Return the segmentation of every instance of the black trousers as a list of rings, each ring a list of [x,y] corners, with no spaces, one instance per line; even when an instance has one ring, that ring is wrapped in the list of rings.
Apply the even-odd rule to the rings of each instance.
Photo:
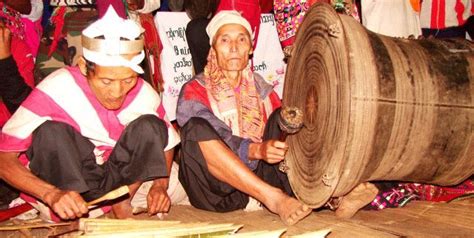
[[[180,155],[180,162],[179,179],[183,186],[187,194],[192,205],[197,208],[210,211],[225,212],[245,208],[249,200],[249,196],[226,183],[219,180],[210,174],[206,162],[198,145],[198,141],[221,140],[218,134],[206,120],[196,117],[189,120],[181,129],[181,134],[182,152]],[[263,180],[273,186],[281,189],[292,197],[293,194],[286,175],[278,170],[278,164],[272,165],[260,160],[257,169],[253,172]],[[279,114],[277,109],[270,117],[265,129],[264,140],[279,138],[281,132],[276,122],[276,118]]]
[[[138,181],[145,181],[168,176],[164,151],[168,137],[166,124],[156,116],[150,115],[143,115],[132,122],[127,126],[113,149],[107,161],[101,165],[97,164],[94,152],[95,146],[86,138],[81,135],[72,126],[59,122],[47,121],[34,131],[32,144],[26,152],[30,162],[29,167],[33,174],[62,190],[71,190],[79,192],[86,201],[93,200],[122,185],[128,185]]]

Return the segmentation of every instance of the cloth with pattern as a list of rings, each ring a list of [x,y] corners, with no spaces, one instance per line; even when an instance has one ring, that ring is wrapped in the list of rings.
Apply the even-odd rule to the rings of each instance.
[[[448,202],[460,197],[472,194],[474,196],[474,179],[471,178],[456,186],[440,186],[427,184],[386,182],[373,183],[378,187],[379,191],[375,199],[363,209],[368,210],[379,210],[387,208],[404,207],[409,202],[415,200],[437,202]]]
[[[333,0],[274,0],[274,9],[275,19],[277,23],[277,29],[280,41],[283,48],[290,46],[294,43],[295,38],[297,31],[303,20],[306,13],[312,5],[318,2],[326,2],[331,4],[334,6],[339,1]],[[349,4],[346,2],[352,2],[347,0],[342,4],[348,8],[348,13],[356,19],[359,20],[357,8],[355,4]]]
[[[264,124],[263,114],[261,113],[263,105],[256,89],[253,73],[248,65],[242,72],[240,84],[238,92],[232,87],[218,65],[215,49],[211,49],[207,58],[208,62],[204,70],[205,80],[207,92],[211,103],[215,108],[216,115],[230,127],[235,135],[250,139],[255,142],[260,142],[263,134]]]

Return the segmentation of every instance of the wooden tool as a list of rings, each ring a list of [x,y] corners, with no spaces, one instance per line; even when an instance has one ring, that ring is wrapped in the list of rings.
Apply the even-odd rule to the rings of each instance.
[[[281,130],[282,130],[282,134],[280,136],[280,140],[285,142],[287,135],[297,133],[303,126],[303,113],[301,109],[294,107],[283,107],[280,112],[280,116],[278,119],[278,124]]]
[[[294,107],[283,107],[280,112],[280,116],[277,121],[280,128],[282,132],[281,132],[279,140],[281,141],[285,141],[288,135],[297,133],[303,126],[303,113],[301,109]],[[285,159],[279,163],[279,171],[286,173],[289,169],[287,165]]]
[[[128,186],[124,185],[98,198],[90,202],[86,203],[86,206],[90,208],[93,207],[94,207],[94,205],[107,200],[112,200],[120,197],[124,195],[129,193],[129,189]]]

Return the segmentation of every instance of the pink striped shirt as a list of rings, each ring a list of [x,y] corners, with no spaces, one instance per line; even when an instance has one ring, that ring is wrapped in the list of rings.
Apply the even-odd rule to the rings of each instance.
[[[420,22],[422,28],[437,29],[444,29],[450,27],[460,26],[464,24],[469,17],[474,13],[474,8],[471,0],[423,0],[421,5]]]
[[[164,150],[169,150],[179,143],[179,136],[167,118],[159,96],[149,84],[140,78],[137,84],[128,94],[120,110],[108,110],[101,105],[88,85],[87,80],[76,67],[69,67],[54,72],[36,87],[4,126],[0,135],[0,151],[11,152],[19,152],[26,151],[30,145],[32,132],[43,123],[48,120],[62,122],[72,126],[82,135],[90,140],[97,147],[94,151],[97,163],[101,164],[105,162],[127,124],[142,115],[149,114],[155,115],[164,120],[168,127],[168,144]]]

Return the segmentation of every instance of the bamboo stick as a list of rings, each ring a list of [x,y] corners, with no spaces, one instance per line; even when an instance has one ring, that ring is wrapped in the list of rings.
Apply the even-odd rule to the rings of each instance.
[[[174,237],[178,236],[203,235],[222,235],[233,234],[242,227],[242,225],[226,224],[203,225],[201,222],[196,224],[180,224],[179,227],[172,227],[153,229],[140,229],[128,231],[110,232],[94,232],[89,234],[85,234],[81,237],[93,237],[97,238],[104,237],[125,238],[138,237]]]
[[[71,222],[65,222],[63,223],[51,223],[33,224],[16,225],[12,225],[0,226],[0,231],[8,231],[24,229],[43,228],[49,228],[53,227],[70,225],[73,223]]]
[[[173,226],[181,223],[178,221],[161,221],[139,220],[129,220],[107,219],[79,219],[79,230],[83,231],[87,233],[99,231],[113,231],[128,230],[136,228],[151,228],[164,227]]]
[[[234,234],[233,233],[232,238],[272,238],[272,237],[276,238],[281,237],[281,236],[285,231],[286,233],[286,229],[281,229],[277,230],[271,231],[266,230],[260,231],[249,232]],[[228,237],[228,235],[225,235],[221,236],[215,236],[215,238],[221,238]]]
[[[86,203],[86,206],[90,208],[94,205],[98,203],[102,202],[106,200],[112,200],[120,197],[124,195],[129,193],[129,189],[128,186],[124,185],[106,194],[101,197],[90,202]]]

